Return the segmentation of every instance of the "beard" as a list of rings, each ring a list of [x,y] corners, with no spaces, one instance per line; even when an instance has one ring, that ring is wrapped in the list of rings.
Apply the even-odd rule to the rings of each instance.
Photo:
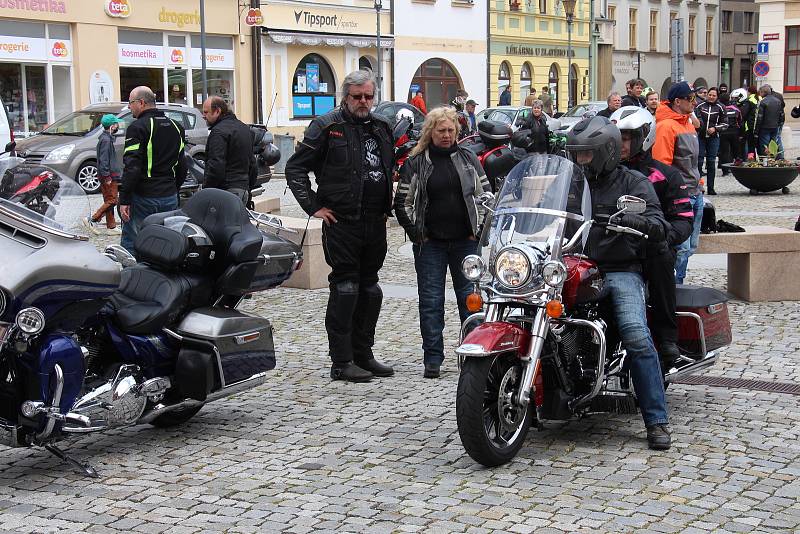
[[[362,120],[367,119],[370,114],[370,107],[357,105],[349,110],[352,115],[356,118]]]

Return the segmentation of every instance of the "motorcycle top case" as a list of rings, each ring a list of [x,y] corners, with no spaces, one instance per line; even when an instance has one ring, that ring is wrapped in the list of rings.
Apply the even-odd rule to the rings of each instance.
[[[221,373],[220,382],[223,387],[245,380],[258,373],[272,370],[276,365],[274,344],[271,323],[264,318],[233,309],[208,307],[198,309],[187,314],[176,329],[177,333],[184,337],[186,342],[194,348],[198,346],[206,346],[208,350],[215,353],[218,368]]]
[[[289,278],[294,271],[295,263],[300,257],[300,247],[291,241],[280,236],[262,230],[263,239],[259,263],[249,287],[248,292],[263,291],[278,286]]]
[[[707,353],[728,345],[732,342],[732,333],[727,304],[728,297],[723,293],[713,288],[678,285],[676,289],[676,311],[681,312],[689,312],[698,315],[702,322]],[[699,329],[696,319],[692,317],[678,315],[678,344],[683,353],[699,355],[701,351]]]

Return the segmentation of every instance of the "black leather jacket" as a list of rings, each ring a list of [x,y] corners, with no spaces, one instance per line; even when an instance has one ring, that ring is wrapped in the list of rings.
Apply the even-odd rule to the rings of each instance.
[[[546,119],[543,115],[538,119],[531,113],[523,125],[523,129],[529,129],[531,142],[528,152],[547,153],[549,146],[549,131]]]
[[[387,188],[385,214],[391,214],[393,151],[392,128],[386,120],[372,114],[367,121],[358,121],[345,109],[339,108],[313,120],[306,130],[302,141],[298,145],[295,152],[287,162],[285,171],[287,183],[304,212],[312,215],[323,207],[329,208],[339,217],[357,219],[361,217],[363,189],[363,165],[365,158],[363,134],[369,132],[379,141]],[[314,173],[318,187],[316,191],[312,189],[309,175],[310,171]]]
[[[588,181],[591,194],[593,219],[603,221],[602,215],[611,215],[617,212],[616,204],[619,197],[623,195],[631,195],[644,199],[647,203],[646,211],[641,215],[648,220],[647,240],[636,236],[608,231],[599,225],[593,225],[589,235],[587,255],[598,263],[601,270],[605,272],[641,272],[641,262],[645,259],[647,247],[664,241],[668,225],[661,211],[659,200],[649,180],[640,173],[619,166],[605,177]]]
[[[256,164],[253,152],[253,136],[249,127],[236,118],[234,114],[230,113],[222,116],[211,127],[206,146],[205,182],[203,186],[209,188],[250,190],[251,177],[256,173]]]
[[[785,121],[784,105],[779,98],[772,94],[767,94],[759,103],[754,129],[757,133],[764,129],[775,129],[780,127]]]

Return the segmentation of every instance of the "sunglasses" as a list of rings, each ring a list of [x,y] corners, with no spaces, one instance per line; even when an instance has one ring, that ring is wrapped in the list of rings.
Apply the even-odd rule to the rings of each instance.
[[[354,100],[358,101],[362,100],[367,101],[372,101],[374,98],[374,94],[368,94],[364,93],[362,94],[348,94],[348,96]]]
[[[687,102],[694,102],[696,99],[696,95],[693,94],[689,96],[682,99],[689,101]]]

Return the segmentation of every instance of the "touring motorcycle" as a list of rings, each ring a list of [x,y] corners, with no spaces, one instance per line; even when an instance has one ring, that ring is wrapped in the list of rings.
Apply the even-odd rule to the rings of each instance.
[[[271,321],[236,309],[240,302],[253,293],[273,288],[287,279],[302,263],[301,249],[286,237],[278,219],[247,211],[237,197],[223,190],[211,189],[198,191],[180,210],[148,216],[134,243],[138,260],[116,244],[101,252],[82,234],[80,222],[91,211],[85,192],[73,181],[57,173],[60,182],[46,215],[6,199],[0,199],[0,371],[0,425],[9,446],[42,446],[87,475],[96,476],[94,469],[73,459],[57,446],[67,436],[144,423],[164,428],[188,421],[207,403],[262,384],[276,363]]]
[[[556,155],[534,155],[519,163],[506,178],[496,198],[487,192],[482,200],[488,212],[480,240],[481,253],[464,258],[462,272],[476,287],[466,300],[472,315],[462,324],[462,341],[456,351],[461,365],[456,404],[458,430],[465,449],[474,460],[489,467],[509,462],[520,450],[531,424],[541,428],[544,420],[566,420],[596,412],[636,413],[635,397],[623,347],[604,298],[604,275],[593,261],[584,254],[590,227],[600,224],[606,232],[620,232],[633,241],[648,237],[638,231],[615,223],[619,214],[644,212],[645,202],[635,197],[620,197],[615,216],[601,222],[592,220],[588,184],[572,162]],[[731,343],[731,330],[725,294],[710,288],[677,286],[680,359],[664,374],[665,385],[716,363],[717,350]]]

